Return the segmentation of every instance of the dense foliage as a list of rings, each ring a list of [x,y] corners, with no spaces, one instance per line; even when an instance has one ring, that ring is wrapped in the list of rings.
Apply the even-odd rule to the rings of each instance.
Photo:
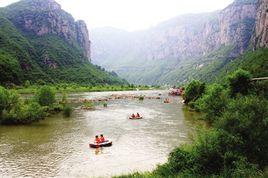
[[[30,99],[22,99],[18,93],[14,90],[8,90],[0,86],[0,124],[11,125],[30,124],[46,117],[51,113],[56,113],[64,110],[63,114],[67,117],[71,115],[72,108],[64,105],[63,100],[61,102],[57,102],[55,98],[55,93],[51,87],[44,86],[38,89],[34,97]]]
[[[209,85],[206,91],[203,95],[195,104],[196,109],[199,110],[203,111],[205,114],[205,119],[209,121],[209,122],[213,122],[215,120],[219,117],[220,117],[222,112],[226,109],[226,105],[228,101],[228,95],[229,91],[228,91],[222,86],[218,84]]]
[[[241,94],[246,95],[248,92],[250,88],[251,77],[250,73],[244,70],[238,69],[240,70],[235,71],[233,74],[229,75],[228,79],[228,83],[230,90],[231,96],[235,96],[237,94]]]
[[[191,82],[190,82],[186,89],[184,97],[185,99],[185,103],[187,103],[187,104],[191,102],[194,102],[195,101],[201,97],[205,90],[205,83],[201,83],[200,81],[194,80]]]
[[[63,39],[55,35],[51,35],[37,36],[30,32],[25,32],[16,26],[2,14],[0,12],[0,85],[10,86],[14,85],[22,85],[26,80],[31,81],[31,83],[39,83],[40,80],[47,84],[52,83],[74,83],[88,85],[115,84],[119,85],[128,83],[124,80],[119,78],[113,73],[108,72],[98,66],[92,65],[83,55],[82,51],[76,43],[70,44]]]
[[[51,88],[47,86],[42,86],[44,87],[41,87],[38,91],[36,95],[36,99],[41,106],[51,106],[54,102],[55,104],[55,93]]]
[[[268,76],[268,57],[267,59],[268,53],[268,49],[266,48],[263,48],[252,51],[247,52],[238,58],[229,62],[223,67],[219,70],[217,72],[215,75],[217,76],[219,81],[231,72],[233,72],[240,68],[250,72],[251,73],[253,77],[263,77]]]
[[[45,117],[45,113],[44,109],[39,103],[34,100],[22,100],[16,92],[11,90],[9,91],[5,89],[2,87],[0,87],[0,124],[26,124],[31,123],[35,121],[37,121]]]
[[[252,77],[263,77],[268,76],[268,48],[258,49],[254,51],[249,51],[237,58],[230,57],[231,52],[234,50],[232,46],[222,46],[217,50],[204,56],[197,60],[196,59],[174,60],[170,59],[164,60],[157,60],[153,63],[146,64],[153,70],[135,71],[131,74],[120,74],[131,81],[137,81],[141,83],[160,84],[172,84],[177,83],[184,84],[189,82],[194,79],[211,83],[215,81],[220,81],[227,75],[231,72],[233,72],[239,68],[249,71],[252,75]],[[175,62],[178,61],[179,63]]]
[[[154,87],[146,86],[138,85],[140,86],[132,85],[95,85],[97,86],[85,85],[85,86],[72,83],[73,84],[62,84],[58,83],[60,84],[48,85],[49,86],[54,90],[61,92],[63,91],[68,93],[73,92],[91,92],[110,91],[123,91],[140,90],[159,89],[159,87],[158,86]],[[19,93],[26,94],[35,93],[36,91],[37,90],[44,85],[44,84],[41,80],[39,85],[32,85],[29,87],[20,87],[18,86],[13,88],[16,89]]]

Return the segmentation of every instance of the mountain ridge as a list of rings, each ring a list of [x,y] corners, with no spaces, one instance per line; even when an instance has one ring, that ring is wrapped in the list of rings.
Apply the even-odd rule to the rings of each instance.
[[[193,75],[189,71],[194,71],[207,65],[208,61],[218,61],[222,58],[227,59],[234,59],[239,56],[252,47],[253,36],[255,29],[256,16],[259,0],[249,0],[247,1],[236,1],[222,10],[209,13],[193,14],[183,15],[162,23],[155,27],[146,31],[132,32],[130,36],[131,41],[126,45],[125,39],[119,39],[113,46],[131,46],[127,49],[115,49],[116,52],[108,54],[109,46],[104,46],[110,41],[109,36],[102,40],[101,35],[98,31],[93,31],[92,46],[92,56],[93,62],[103,66],[108,69],[116,71],[121,77],[125,78],[129,81],[139,84],[174,84],[174,82],[184,83],[192,79]],[[207,61],[207,57],[212,53],[217,53],[217,51],[225,51],[224,57],[211,57]],[[164,77],[178,70],[182,70],[179,75],[173,76],[172,80],[168,81]],[[155,77],[151,71],[155,71]],[[117,61],[115,64],[110,61]],[[158,65],[152,63],[160,63]]]

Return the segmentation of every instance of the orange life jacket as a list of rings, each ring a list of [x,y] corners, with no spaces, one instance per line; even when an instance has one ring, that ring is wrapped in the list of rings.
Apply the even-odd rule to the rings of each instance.
[[[95,141],[96,143],[100,143],[100,138],[96,138]]]
[[[104,142],[105,140],[105,138],[104,137],[100,137],[100,142]]]

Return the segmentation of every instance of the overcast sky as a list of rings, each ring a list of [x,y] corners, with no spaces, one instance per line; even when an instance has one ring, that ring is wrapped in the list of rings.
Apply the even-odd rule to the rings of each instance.
[[[77,19],[81,19],[85,21],[90,29],[98,27],[102,27],[107,26],[124,29],[130,31],[144,29],[154,26],[158,23],[176,16],[187,13],[191,13],[208,12],[216,10],[222,9],[229,5],[234,0],[55,0],[62,5],[62,8],[70,13]],[[0,0],[0,7],[2,7],[12,3],[19,0]]]

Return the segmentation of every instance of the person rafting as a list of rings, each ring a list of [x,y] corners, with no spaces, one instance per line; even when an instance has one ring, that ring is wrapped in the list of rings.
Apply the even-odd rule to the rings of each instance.
[[[135,114],[134,113],[130,116],[133,118],[135,118]]]
[[[140,118],[140,114],[138,112],[136,116],[138,118]]]
[[[164,103],[169,103],[169,99],[167,97],[164,101]]]
[[[97,134],[95,137],[95,143],[97,144],[101,143],[101,141],[99,137],[98,136]]]
[[[100,136],[100,142],[102,143],[106,141],[102,133]]]

